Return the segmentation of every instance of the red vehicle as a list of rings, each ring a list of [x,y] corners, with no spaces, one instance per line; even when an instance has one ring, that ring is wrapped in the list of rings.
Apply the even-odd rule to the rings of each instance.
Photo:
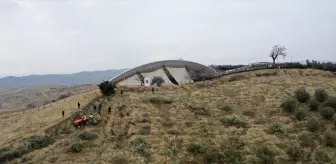
[[[74,124],[77,126],[83,124],[87,121],[89,120],[87,116],[83,116],[83,117],[79,119],[74,121]]]

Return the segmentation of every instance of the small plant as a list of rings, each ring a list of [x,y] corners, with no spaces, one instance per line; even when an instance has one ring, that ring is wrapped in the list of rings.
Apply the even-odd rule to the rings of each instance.
[[[291,99],[289,99],[285,101],[281,104],[281,108],[282,107],[284,111],[291,113],[294,112],[295,108],[296,110],[297,105],[296,101]]]
[[[28,140],[28,145],[29,149],[40,149],[44,147],[46,147],[54,143],[55,141],[54,139],[48,136],[43,136],[39,137]]]
[[[330,163],[331,159],[327,152],[323,150],[318,150],[316,151],[315,152],[315,156],[314,156],[316,161],[318,161],[322,163]]]
[[[276,123],[275,123],[271,125],[269,129],[270,133],[273,134],[280,135],[285,134],[285,129],[280,125],[282,124]]]
[[[299,162],[303,157],[304,156],[303,152],[299,147],[295,146],[290,146],[286,151],[287,155],[291,158],[291,160],[295,162]]]
[[[220,148],[223,152],[224,158],[219,162],[217,163],[223,163],[238,164],[242,163],[244,159],[244,155],[243,151],[245,144],[244,142],[237,137],[230,137],[228,141],[230,142],[226,143],[222,143]],[[222,162],[223,161],[225,162]]]
[[[220,110],[227,112],[232,112],[233,110],[234,109],[230,106],[228,105],[224,105],[220,107]]]
[[[320,105],[319,101],[315,100],[311,100],[313,101],[310,101],[309,106],[311,111],[318,111],[319,109],[319,105]]]
[[[221,163],[221,158],[224,158],[218,150],[213,148],[208,148],[205,153],[203,157],[203,160],[204,164],[208,164]]]
[[[310,96],[309,94],[306,90],[305,88],[300,88],[295,91],[295,96],[298,101],[302,103],[308,102],[309,98],[310,100]]]
[[[325,105],[329,107],[331,107],[335,109],[336,109],[336,97],[329,97],[328,100],[327,100]]]
[[[260,159],[260,163],[267,164],[274,164],[275,162],[275,155],[274,151],[269,148],[265,146],[262,147],[257,150],[256,156]]]
[[[162,77],[154,76],[151,82],[151,85],[155,85],[155,84],[159,87],[165,82],[163,78]]]
[[[171,147],[173,148],[169,148],[167,151],[167,154],[170,156],[176,156],[178,153],[178,149],[174,147]]]
[[[190,111],[194,112],[195,115],[197,115],[210,116],[210,113],[206,107],[202,105],[193,105],[189,106]]]
[[[69,152],[78,153],[82,151],[84,149],[85,145],[81,142],[77,142],[72,144],[71,144],[68,150]]]
[[[314,140],[313,142],[311,135],[310,137],[309,133],[305,132],[307,133],[302,133],[302,134],[298,136],[298,140],[300,141],[300,145],[306,147],[310,147],[314,146]]]
[[[117,155],[119,156],[114,156],[111,161],[111,163],[116,164],[129,164],[130,163],[129,159],[130,158],[124,155]]]
[[[28,109],[31,109],[36,108],[36,105],[32,103],[29,103],[27,106]]]
[[[83,140],[93,140],[99,137],[98,136],[97,134],[85,131],[86,132],[82,132],[78,137]]]
[[[145,135],[151,134],[150,133],[151,128],[149,123],[147,122],[144,123],[143,122],[140,128],[140,134]]]
[[[149,150],[148,150],[150,146],[148,142],[145,139],[141,138],[136,138],[133,143],[133,147],[134,147],[136,152],[144,156],[148,156],[149,154]]]
[[[320,128],[320,124],[318,120],[314,118],[310,119],[307,121],[307,129],[312,132],[315,132],[319,130]]]
[[[334,147],[335,149],[336,145],[336,132],[327,132],[324,137],[325,139],[326,146],[330,147]]]
[[[188,152],[192,153],[194,155],[201,154],[205,153],[206,149],[201,143],[197,142],[191,142],[193,143],[189,143],[187,148]]]
[[[320,102],[323,102],[327,100],[328,98],[328,94],[324,89],[318,88],[320,89],[316,89],[314,95],[316,100]]]
[[[238,128],[247,128],[248,126],[248,122],[245,120],[244,120],[241,118],[234,116],[232,117],[226,117],[220,120],[222,123],[230,126],[234,126]]]
[[[245,79],[246,77],[242,75],[232,75],[234,76],[230,76],[228,80],[230,82],[241,80]]]
[[[335,110],[333,108],[329,107],[326,107],[321,110],[321,115],[324,119],[328,120],[332,120],[334,113],[335,115]]]
[[[103,81],[105,82],[100,83],[98,86],[102,95],[107,96],[111,96],[109,95],[115,94],[115,88],[116,88],[115,84],[111,83],[113,82],[107,81]]]
[[[303,109],[301,109],[295,112],[296,119],[300,121],[305,120],[303,119],[307,116],[307,112]]]

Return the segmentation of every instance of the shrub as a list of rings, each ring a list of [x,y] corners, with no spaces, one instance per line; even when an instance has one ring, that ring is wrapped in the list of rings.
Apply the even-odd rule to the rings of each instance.
[[[332,119],[335,125],[336,125],[336,113],[334,114]]]
[[[327,132],[325,135],[325,140],[326,146],[332,147],[336,147],[336,132]]]
[[[70,152],[76,153],[80,152],[84,149],[85,145],[81,142],[77,142],[72,144],[71,144],[68,150]]]
[[[136,138],[133,143],[133,145],[135,149],[136,152],[144,156],[148,156],[149,154],[149,150],[148,150],[150,145],[149,144],[145,139],[141,138]]]
[[[57,100],[61,100],[66,98],[70,96],[72,94],[70,93],[66,94],[61,94],[58,98]]]
[[[227,105],[224,105],[220,107],[220,110],[227,112],[232,112],[233,108],[231,106]]]
[[[276,123],[275,123],[271,125],[269,129],[269,130],[271,134],[275,134],[280,135],[285,134],[285,129],[280,125],[282,124]]]
[[[119,156],[114,156],[111,161],[111,163],[116,164],[129,164],[130,162],[128,157],[124,155],[117,155]]]
[[[269,148],[265,146],[262,147],[257,150],[256,156],[260,159],[260,163],[267,164],[274,164],[275,162],[275,153]]]
[[[332,120],[333,116],[335,113],[334,109],[330,107],[326,107],[321,110],[321,115],[324,119],[328,120]]]
[[[187,149],[187,151],[193,154],[194,155],[201,154],[205,153],[206,149],[201,143],[197,142],[191,142],[193,143],[189,143]]]
[[[171,147],[173,148],[169,148],[167,151],[167,154],[170,156],[176,156],[178,153],[178,149],[174,147]]]
[[[220,152],[216,149],[212,148],[208,148],[205,153],[203,159],[204,164],[208,164],[221,163],[221,160],[223,157]]]
[[[227,117],[220,120],[222,123],[230,126],[234,126],[238,128],[246,128],[248,127],[248,123],[247,121],[242,119],[243,118],[239,118],[235,116],[231,117]]]
[[[309,147],[314,146],[314,140],[313,142],[311,135],[310,137],[309,133],[302,133],[302,134],[298,136],[298,140],[300,141],[300,145],[305,147]]]
[[[171,99],[170,99],[163,97],[148,97],[150,98],[143,99],[143,102],[147,103],[158,104],[170,104],[174,101]]]
[[[323,102],[327,100],[328,96],[327,92],[323,89],[319,88],[320,89],[316,89],[314,95],[316,100],[320,102]]]
[[[309,106],[311,111],[318,111],[319,109],[319,105],[320,105],[319,101],[315,100],[311,100],[313,101],[310,101]]]
[[[10,161],[16,158],[18,158],[25,154],[29,152],[28,149],[19,147],[20,148],[10,148],[0,149],[0,162]]]
[[[109,95],[115,94],[115,88],[116,88],[115,84],[112,84],[114,83],[107,81],[103,81],[105,82],[100,83],[98,86],[102,95],[107,96],[111,96]]]
[[[219,163],[223,163],[238,164],[242,163],[242,162],[244,159],[244,155],[243,151],[245,144],[243,141],[236,137],[230,137],[229,139],[229,143],[225,143],[221,145],[221,150],[223,150],[223,153],[225,158],[224,159],[223,158],[224,162],[217,162]]]
[[[162,77],[154,76],[151,82],[151,85],[155,85],[155,84],[159,87],[165,82],[163,78]]]
[[[194,112],[195,115],[197,115],[210,116],[210,114],[208,110],[207,110],[205,106],[200,105],[197,105],[193,106],[189,106],[190,111]]]
[[[308,92],[307,92],[305,88],[300,88],[295,91],[295,96],[298,101],[303,103],[307,102],[310,98],[310,96]]]
[[[284,111],[291,113],[294,112],[295,108],[296,109],[297,104],[295,100],[290,99],[285,101],[281,104],[281,108],[282,107]]]
[[[40,137],[34,138],[29,140],[28,143],[29,150],[30,149],[38,149],[49,146],[50,145],[54,143],[55,141],[54,139],[48,136],[42,136]]]
[[[245,79],[246,77],[243,75],[232,75],[234,76],[230,76],[228,80],[230,82],[241,80]]]
[[[327,100],[325,105],[329,107],[331,107],[335,109],[336,109],[336,97],[329,97],[328,100]]]
[[[140,134],[145,135],[151,134],[150,133],[150,129],[151,131],[150,124],[147,122],[144,123],[143,122],[140,128]]]
[[[307,129],[312,132],[315,132],[319,130],[320,128],[320,124],[318,120],[314,118],[310,119],[307,121]]]
[[[295,162],[299,162],[300,160],[301,159],[302,159],[304,155],[303,152],[299,147],[295,146],[292,146],[290,147],[286,150],[287,155],[292,159],[290,160],[293,160]]]
[[[328,163],[332,160],[331,159],[327,152],[323,150],[319,150],[315,151],[315,156],[314,156],[316,161],[318,161],[322,163]]]
[[[295,112],[296,119],[300,121],[305,120],[303,119],[307,116],[307,112],[303,109],[301,109]]]
[[[94,133],[88,132],[84,131],[86,132],[82,132],[78,137],[83,140],[93,140],[99,137],[98,136],[98,135]]]
[[[32,103],[29,103],[27,106],[28,109],[32,109],[36,107],[36,105]]]

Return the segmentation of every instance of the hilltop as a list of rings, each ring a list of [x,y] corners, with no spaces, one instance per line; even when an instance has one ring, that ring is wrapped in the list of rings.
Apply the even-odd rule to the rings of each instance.
[[[336,96],[336,80],[335,75],[329,72],[307,69],[301,70],[295,69],[283,70],[264,70],[239,73],[218,78],[214,80],[179,86],[157,88],[154,94],[141,88],[134,88],[121,95],[118,90],[116,95],[109,97],[101,97],[96,90],[74,96],[54,103],[53,110],[48,106],[20,113],[12,113],[1,115],[0,124],[3,128],[0,138],[0,147],[9,149],[0,149],[0,158],[13,158],[8,154],[15,153],[21,158],[15,158],[8,163],[160,163],[166,164],[203,163],[293,163],[297,162],[306,163],[336,163],[336,141],[335,126],[329,117],[335,109],[325,107],[334,105],[332,96]],[[92,104],[97,101],[103,103],[102,121],[98,125],[76,128],[72,125],[72,120],[80,115],[92,113]],[[319,103],[314,101],[315,107],[308,102],[300,103],[295,98],[296,94],[307,96],[302,88],[303,86],[313,101],[316,88],[322,88],[330,95],[326,103]],[[25,143],[34,141],[28,137],[47,135],[51,137],[44,140],[42,147],[34,148],[26,147],[21,140],[26,137]],[[84,111],[80,112],[76,109],[75,103],[85,98],[85,103]],[[64,108],[70,111],[65,118],[61,118],[59,113]],[[112,114],[108,116],[106,106],[112,106]],[[325,109],[331,109],[330,113],[325,114]],[[295,110],[291,113],[283,109]],[[31,153],[22,152],[23,149]]]

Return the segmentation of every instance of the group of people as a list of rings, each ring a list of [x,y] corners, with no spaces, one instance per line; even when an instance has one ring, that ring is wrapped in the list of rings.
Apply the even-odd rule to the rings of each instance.
[[[98,109],[96,104],[93,105],[93,107],[94,111],[98,113],[99,114],[101,114],[102,105],[100,102],[98,105]],[[111,114],[112,110],[110,105],[108,108],[108,114]],[[80,104],[78,101],[77,106],[79,110],[80,108]],[[63,109],[62,111],[62,115],[64,118],[65,113]]]

